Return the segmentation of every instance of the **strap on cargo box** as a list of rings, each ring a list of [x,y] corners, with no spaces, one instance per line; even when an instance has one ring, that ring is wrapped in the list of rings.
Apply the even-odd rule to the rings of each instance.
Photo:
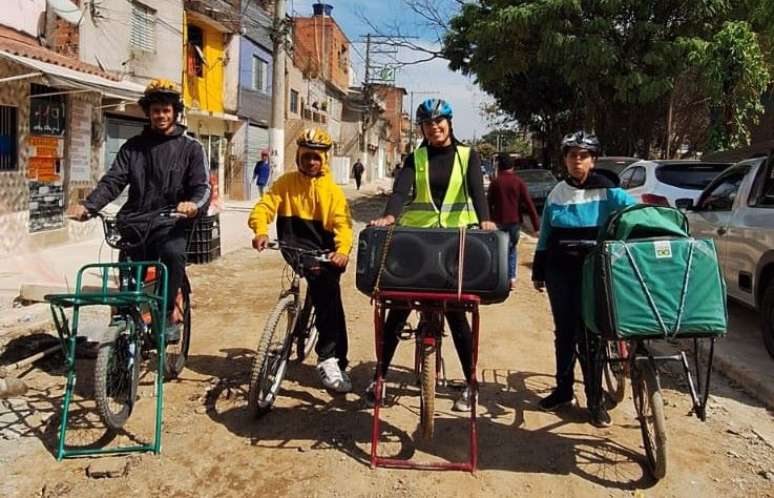
[[[622,244],[625,250],[630,263],[646,295],[649,304],[658,322],[665,337],[675,337],[680,329],[681,322],[683,317],[691,267],[693,258],[695,243],[695,239],[691,239],[688,256],[688,261],[681,291],[680,301],[673,330],[669,332],[659,310],[643,276],[631,252],[627,243]]]

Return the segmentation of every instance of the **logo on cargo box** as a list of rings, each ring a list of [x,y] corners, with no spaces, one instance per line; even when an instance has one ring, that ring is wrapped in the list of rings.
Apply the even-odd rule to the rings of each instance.
[[[667,258],[671,258],[672,256],[671,246],[669,241],[654,241],[655,252],[656,258],[661,259]]]

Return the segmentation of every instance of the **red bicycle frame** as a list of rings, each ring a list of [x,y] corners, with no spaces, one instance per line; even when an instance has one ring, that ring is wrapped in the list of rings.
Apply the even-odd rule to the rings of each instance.
[[[419,292],[383,291],[374,296],[375,345],[377,360],[375,393],[376,399],[372,424],[371,447],[371,468],[382,467],[411,469],[476,471],[478,447],[477,442],[476,407],[478,388],[476,371],[477,367],[479,338],[479,308],[480,299],[477,295],[463,294]],[[473,341],[471,378],[469,383],[472,393],[469,429],[469,460],[464,462],[417,462],[407,459],[386,458],[378,456],[378,447],[380,434],[380,410],[383,381],[381,371],[383,348],[383,331],[387,309],[415,310],[422,312],[444,313],[449,310],[471,312]]]

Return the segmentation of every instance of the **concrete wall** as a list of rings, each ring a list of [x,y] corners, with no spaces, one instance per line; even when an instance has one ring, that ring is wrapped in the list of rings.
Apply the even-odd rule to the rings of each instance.
[[[135,80],[142,82],[156,78],[166,78],[181,85],[183,66],[183,0],[142,0],[144,4],[156,11],[155,36],[155,52],[144,52],[131,48],[130,41],[132,4],[126,0],[102,0],[94,5],[94,11],[100,17],[91,17],[92,10],[87,8],[80,26],[80,59],[84,62],[104,67],[108,71],[131,75]]]
[[[225,56],[228,63],[224,64],[223,70],[224,72],[224,97],[223,104],[225,112],[233,114],[237,112],[239,99],[240,64],[236,61],[240,61],[241,53],[241,44],[239,36],[231,36],[225,48]]]
[[[43,23],[46,9],[46,0],[2,0],[2,20],[1,24],[22,32],[26,33],[34,37],[38,36],[39,30]]]
[[[253,40],[243,35],[240,39],[239,78],[239,107],[236,113],[240,116],[248,118],[254,122],[266,124],[270,123],[271,115],[272,73],[273,69],[272,54],[268,49],[259,45]],[[254,90],[252,86],[253,57],[257,57],[267,63],[267,70],[265,86],[263,91]]]

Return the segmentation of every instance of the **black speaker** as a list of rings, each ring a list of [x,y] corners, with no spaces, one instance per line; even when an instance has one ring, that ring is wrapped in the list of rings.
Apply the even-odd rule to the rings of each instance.
[[[456,292],[458,284],[460,232],[456,229],[428,229],[396,227],[393,232],[380,283],[381,290],[440,292]],[[508,296],[509,286],[507,261],[509,240],[506,233],[498,231],[467,230],[466,235],[463,275],[463,292],[477,295],[486,303],[502,302]],[[372,293],[380,268],[389,228],[369,227],[360,232],[357,253],[356,286],[362,292],[368,295]]]

